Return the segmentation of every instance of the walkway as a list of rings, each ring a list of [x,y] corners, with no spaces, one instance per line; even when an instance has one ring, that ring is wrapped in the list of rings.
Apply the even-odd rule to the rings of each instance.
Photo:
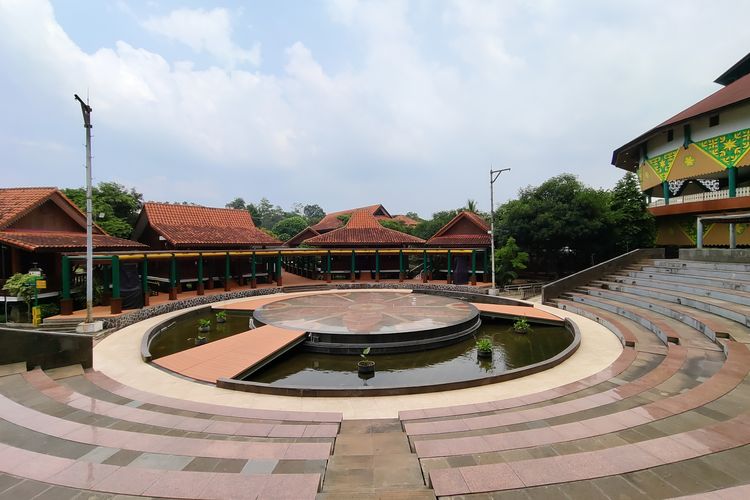
[[[304,340],[306,332],[298,330],[288,330],[269,325],[268,325],[163,357],[152,361],[157,365],[185,376],[214,384],[219,378],[231,378],[265,363],[289,350]]]

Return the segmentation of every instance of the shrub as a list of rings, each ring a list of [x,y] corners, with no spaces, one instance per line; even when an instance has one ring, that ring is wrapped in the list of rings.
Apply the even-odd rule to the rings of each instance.
[[[478,339],[476,343],[476,347],[478,351],[486,352],[490,352],[493,348],[493,344],[491,339],[487,337],[483,337]]]

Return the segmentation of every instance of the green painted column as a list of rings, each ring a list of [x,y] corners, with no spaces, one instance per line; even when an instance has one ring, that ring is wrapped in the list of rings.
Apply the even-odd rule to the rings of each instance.
[[[472,250],[471,258],[472,268],[471,284],[476,286],[476,251]]]
[[[149,305],[150,295],[149,287],[148,282],[148,259],[145,254],[142,264],[142,270],[141,283],[143,295],[143,300],[144,306]]]
[[[224,284],[224,291],[230,291],[231,287],[230,286],[230,275],[231,271],[230,262],[230,257],[229,252],[226,252],[225,257],[225,261]]]
[[[122,310],[122,300],[120,294],[120,263],[119,256],[114,255],[111,259],[112,290],[112,296],[110,300],[110,309],[112,314],[119,314]]]
[[[202,253],[199,253],[197,264],[197,280],[198,278],[197,287],[197,295],[204,295],[204,276],[203,257]]]
[[[375,254],[375,272],[376,270],[375,277],[375,281],[378,282],[380,281],[380,263],[379,250],[376,249]]]
[[[447,284],[451,284],[452,280],[452,274],[451,263],[452,265],[451,258],[451,252],[452,251],[448,250],[447,255],[447,273],[446,280]]]
[[[728,179],[728,189],[730,198],[736,197],[736,173],[737,171],[736,167],[731,167],[727,169]]]
[[[403,282],[405,273],[404,270],[404,257],[403,250],[399,250],[399,282]]]
[[[355,250],[352,250],[351,259],[351,268],[350,270],[351,274],[350,278],[353,283],[356,279],[356,257]]]
[[[331,281],[331,274],[332,258],[330,250],[329,250],[326,257],[327,261],[326,268],[327,269],[326,274],[326,282],[330,283]]]
[[[71,269],[70,258],[64,255],[62,258],[62,298],[60,302],[61,315],[71,315],[73,312],[73,301],[71,297]]]
[[[282,268],[281,261],[282,257],[280,251],[277,255],[276,264],[276,278],[277,286],[282,286],[283,282],[282,275]]]
[[[109,299],[111,299],[111,268],[109,273],[103,268],[102,277],[103,294],[102,301],[102,305],[109,305]],[[95,259],[94,264],[96,264],[97,259]]]
[[[176,258],[173,253],[170,259],[170,281],[169,300],[176,300],[177,296],[176,283],[176,277],[177,273],[176,266]]]
[[[663,180],[662,184],[663,192],[663,196],[665,205],[669,205],[670,194],[668,182]]]
[[[423,265],[422,278],[422,282],[425,283],[428,281],[428,274],[427,270],[428,266],[428,259],[426,250],[423,250]]]
[[[256,256],[255,252],[253,252],[251,258],[251,288],[255,288],[257,287],[256,266]]]

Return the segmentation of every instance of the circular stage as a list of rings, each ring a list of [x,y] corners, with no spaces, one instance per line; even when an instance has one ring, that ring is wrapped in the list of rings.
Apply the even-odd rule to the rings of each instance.
[[[357,353],[369,346],[372,353],[416,351],[439,347],[458,341],[475,331],[481,324],[478,309],[469,303],[446,297],[416,293],[400,293],[377,291],[365,292],[357,291],[303,296],[277,301],[256,309],[253,314],[253,323],[257,326],[267,324],[287,329],[303,330],[310,334],[304,346],[309,350],[320,352]]]

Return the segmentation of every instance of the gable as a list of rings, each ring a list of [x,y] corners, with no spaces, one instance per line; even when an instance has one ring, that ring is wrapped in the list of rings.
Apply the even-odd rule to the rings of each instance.
[[[457,221],[449,228],[445,231],[444,235],[467,234],[484,234],[487,232],[479,227],[472,221],[465,216]]]

